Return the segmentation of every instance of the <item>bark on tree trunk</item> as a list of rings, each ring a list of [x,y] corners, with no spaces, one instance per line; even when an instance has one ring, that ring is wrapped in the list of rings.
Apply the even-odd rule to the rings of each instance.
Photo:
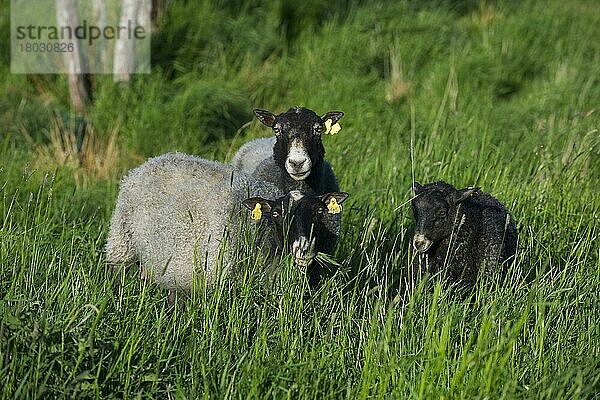
[[[96,24],[101,31],[103,31],[107,24],[106,9],[105,0],[93,0],[93,7],[94,17],[96,21]],[[110,73],[110,69],[109,69],[107,64],[108,60],[106,41],[101,40],[97,42],[96,41],[95,46],[99,47],[98,52],[98,56],[97,60],[99,64],[97,68],[101,66],[104,73]],[[99,69],[96,69],[95,72],[99,72]]]
[[[70,96],[72,109],[75,114],[84,114],[91,100],[89,75],[85,74],[86,70],[85,62],[78,39],[73,34],[71,39],[65,38],[64,43],[72,43],[73,47],[73,52],[64,52],[64,61],[68,75]],[[69,26],[74,31],[75,27],[79,24],[79,15],[76,0],[56,0],[56,13],[59,26]]]
[[[113,74],[113,79],[118,82],[129,82],[131,78],[131,74],[135,69],[135,39],[130,39],[125,35],[116,40],[115,49]],[[137,23],[139,0],[122,0],[121,4],[122,8],[121,11],[120,26],[127,26],[130,24],[135,27]]]

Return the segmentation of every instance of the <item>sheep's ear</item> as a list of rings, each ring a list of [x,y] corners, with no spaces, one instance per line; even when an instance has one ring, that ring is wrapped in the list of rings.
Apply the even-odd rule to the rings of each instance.
[[[322,122],[324,123],[329,119],[331,120],[331,124],[333,125],[337,123],[344,115],[344,113],[340,111],[332,111],[326,113],[322,116],[321,117]]]
[[[274,126],[276,116],[274,114],[269,111],[260,109],[254,109],[253,112],[254,114],[261,123],[271,128]]]
[[[342,204],[349,196],[349,194],[345,192],[332,192],[319,196],[322,201],[327,204],[331,201],[332,198],[335,198],[338,204]]]
[[[478,187],[470,187],[468,188],[460,189],[452,192],[449,196],[451,201],[455,204],[457,204],[465,200],[471,196],[479,191],[481,189]]]
[[[412,186],[412,190],[413,190],[415,194],[419,194],[423,191],[424,187],[419,183],[418,182],[414,182]]]
[[[273,207],[274,203],[273,201],[268,200],[258,197],[252,197],[241,202],[245,207],[251,211],[252,219],[256,220],[260,220],[264,214],[270,214]]]
[[[330,214],[339,214],[342,210],[341,204],[349,197],[349,194],[344,192],[331,192],[318,197],[326,204],[329,215]]]

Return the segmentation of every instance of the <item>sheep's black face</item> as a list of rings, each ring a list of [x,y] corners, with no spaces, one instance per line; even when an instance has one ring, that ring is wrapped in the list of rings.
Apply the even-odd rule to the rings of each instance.
[[[265,218],[276,227],[277,236],[280,247],[284,247],[293,254],[296,265],[303,267],[307,267],[312,263],[318,252],[324,252],[331,248],[331,244],[336,238],[327,227],[332,225],[336,214],[341,212],[341,205],[348,197],[348,193],[334,192],[319,196],[311,195],[295,190],[285,196],[273,201],[255,197],[246,200],[242,203],[249,209],[254,210],[260,204],[261,213],[260,217]]]
[[[448,221],[448,217],[451,207],[439,193],[432,192],[425,195],[417,196],[412,201],[412,207],[415,220],[415,233],[413,239],[413,247],[419,252],[425,252],[429,250],[434,243],[438,242],[449,235],[448,228],[452,226]]]
[[[274,157],[277,164],[288,173],[293,180],[303,180],[308,177],[315,166],[321,165],[325,152],[321,138],[326,120],[330,119],[333,125],[343,116],[343,112],[329,112],[320,117],[314,111],[300,107],[294,107],[284,113],[277,115],[265,110],[254,109],[255,116],[265,125],[271,127],[276,136],[276,142],[274,148]]]
[[[417,252],[423,253],[428,251],[433,245],[450,236],[452,233],[455,222],[460,224],[460,220],[457,221],[457,210],[458,204],[480,189],[478,188],[469,188],[458,190],[442,181],[422,186],[416,182],[413,187],[416,195],[412,202],[412,207],[415,220],[415,233],[413,239],[413,246]]]

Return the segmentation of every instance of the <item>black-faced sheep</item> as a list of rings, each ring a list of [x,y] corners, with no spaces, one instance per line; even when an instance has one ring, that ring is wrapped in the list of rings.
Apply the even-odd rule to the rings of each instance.
[[[308,267],[318,252],[332,251],[330,225],[341,208],[332,208],[332,204],[341,204],[348,195],[344,193],[332,193],[316,196],[295,191],[285,194],[277,187],[235,170],[231,166],[179,153],[157,156],[131,171],[122,181],[110,227],[106,248],[107,261],[117,270],[125,263],[139,262],[143,278],[149,277],[169,290],[170,298],[177,291],[190,292],[196,275],[201,273],[208,282],[214,280],[220,257],[225,266],[235,259],[234,253],[242,241],[243,218],[249,217],[241,212],[241,204],[252,211],[253,218],[259,220],[256,244],[259,252],[269,260],[268,264],[276,264],[286,245],[293,254],[297,265]]]
[[[515,222],[502,203],[489,194],[481,192],[479,188],[467,188],[458,190],[452,186],[442,181],[423,186],[415,182],[413,189],[416,195],[412,201],[412,207],[415,220],[415,232],[412,243],[415,250],[426,257],[430,271],[446,274],[453,281],[466,288],[473,287],[480,269],[484,267],[484,273],[502,277],[513,260],[516,252],[518,235]]]
[[[255,109],[254,113],[261,123],[271,128],[275,134],[275,138],[258,139],[248,143],[240,148],[233,158],[231,162],[234,167],[247,173],[255,175],[260,179],[275,184],[285,192],[296,189],[314,191],[317,195],[340,190],[338,184],[330,164],[324,160],[325,151],[321,138],[326,131],[337,124],[344,114],[337,111],[326,113],[322,116],[318,116],[314,111],[301,107],[293,107],[284,113],[277,115],[265,110]]]

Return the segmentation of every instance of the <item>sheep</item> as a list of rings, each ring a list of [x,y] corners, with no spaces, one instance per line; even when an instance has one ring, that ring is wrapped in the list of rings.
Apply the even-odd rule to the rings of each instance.
[[[329,163],[324,160],[325,150],[321,139],[322,135],[337,126],[339,130],[338,121],[344,116],[344,112],[336,111],[327,112],[321,118],[312,110],[301,107],[292,107],[287,112],[277,115],[267,110],[255,109],[254,113],[260,122],[272,129],[275,136],[270,138],[257,139],[242,146],[234,156],[231,162],[234,168],[253,175],[258,179],[272,183],[285,192],[292,190],[311,191],[318,195],[330,192],[336,192],[340,190],[336,177]],[[341,232],[341,214],[336,216],[332,231],[336,242]]]
[[[255,109],[254,113],[259,121],[273,130],[275,137],[254,140],[241,147],[232,159],[231,163],[235,168],[256,176],[263,180],[273,183],[286,192],[296,189],[303,190],[311,190],[318,194],[339,191],[339,186],[330,164],[324,160],[325,151],[321,138],[322,134],[331,126],[335,126],[343,116],[343,112],[336,111],[328,112],[320,117],[312,110],[301,107],[292,107],[287,112],[277,115],[267,110]]]
[[[253,174],[262,162],[268,159],[272,159],[274,146],[276,141],[276,136],[256,139],[246,143],[237,150],[232,159],[231,163],[235,169],[242,171],[248,174]]]
[[[235,262],[235,251],[243,242],[244,226],[240,211],[241,205],[251,210],[253,218],[259,221],[255,226],[257,232],[256,249],[267,258],[267,264],[276,265],[284,247],[292,251],[296,264],[307,269],[311,266],[318,252],[331,252],[333,239],[330,233],[332,222],[348,195],[344,193],[334,192],[319,196],[293,191],[285,194],[277,187],[235,170],[232,166],[180,153],[169,153],[151,159],[133,170],[122,180],[110,226],[106,247],[107,261],[117,273],[124,264],[140,262],[141,278],[150,279],[169,290],[170,303],[176,292],[191,292],[195,275],[202,274],[208,283],[215,280],[219,258],[223,257],[223,266]]]
[[[479,271],[483,264],[485,274],[493,276],[503,275],[512,263],[516,254],[518,234],[514,220],[503,204],[489,194],[483,192],[477,187],[471,187],[458,190],[445,182],[440,181],[423,186],[416,182],[412,185],[416,196],[412,199],[412,207],[415,220],[415,231],[412,244],[417,253],[428,257],[429,267],[433,272],[441,271],[447,274],[451,281],[458,283],[460,287],[466,289],[474,287]]]

